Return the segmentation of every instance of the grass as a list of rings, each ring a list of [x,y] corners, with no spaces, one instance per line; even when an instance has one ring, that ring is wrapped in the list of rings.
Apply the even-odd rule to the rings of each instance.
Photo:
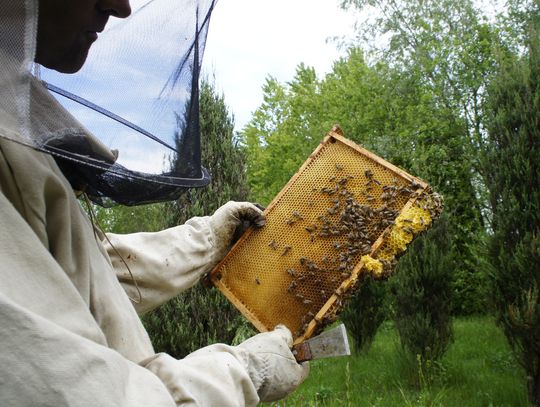
[[[391,324],[384,324],[379,331],[371,348],[368,352],[347,357],[312,361],[310,376],[297,391],[284,400],[266,405],[275,407],[298,406],[328,406],[381,407],[393,406],[496,407],[528,407],[524,372],[515,361],[504,336],[488,316],[455,320],[454,326],[455,340],[441,362],[423,365],[407,359],[400,348],[395,330]]]

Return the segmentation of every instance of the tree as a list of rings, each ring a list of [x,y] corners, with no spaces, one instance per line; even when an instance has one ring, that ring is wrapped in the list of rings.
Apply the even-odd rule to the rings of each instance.
[[[349,301],[340,315],[340,318],[346,326],[348,332],[351,336],[355,345],[356,352],[367,351],[370,347],[380,326],[387,317],[385,306],[386,294],[386,286],[384,282],[376,280],[369,274],[364,274],[359,277],[359,289]]]
[[[240,135],[247,157],[249,182],[254,200],[265,205],[269,203],[287,182],[313,150],[319,142],[322,134],[330,130],[331,124],[323,130],[316,119],[322,107],[318,102],[319,82],[313,69],[301,64],[297,69],[295,79],[285,86],[281,84],[273,78],[268,78],[263,88],[264,102],[255,112],[252,119],[245,128]]]
[[[242,150],[237,146],[233,132],[234,122],[228,111],[223,95],[218,95],[210,81],[202,81],[200,96],[200,125],[202,137],[202,160],[212,176],[211,184],[204,189],[190,190],[174,203],[168,205],[170,226],[181,224],[191,217],[211,214],[220,206],[230,200],[246,200],[249,192],[246,175],[245,160]],[[251,332],[247,322],[222,294],[215,289],[208,289],[199,285],[173,299],[144,317],[143,320],[157,351],[164,351],[176,357],[182,357],[199,348],[215,342],[231,343],[241,339]]]
[[[424,235],[417,238],[410,246],[405,255],[398,264],[398,269],[391,282],[393,294],[395,298],[395,323],[400,336],[400,341],[402,346],[416,363],[418,356],[423,364],[440,360],[451,342],[453,337],[451,313],[452,309],[451,287],[452,279],[452,255],[448,249],[449,243],[448,234],[446,230],[448,216],[443,216],[434,227]]]
[[[451,211],[451,220],[448,231],[452,236],[452,244],[460,261],[455,264],[455,312],[465,314],[485,311],[481,287],[486,277],[478,258],[485,231],[489,226],[491,210],[483,167],[479,161],[480,152],[486,150],[486,113],[482,107],[489,77],[497,67],[495,51],[507,48],[496,25],[489,22],[472,0],[415,1],[389,0],[343,0],[343,8],[375,9],[374,17],[360,25],[359,36],[362,45],[372,50],[372,59],[386,62],[400,79],[399,83],[410,84],[402,95],[406,105],[400,105],[399,114],[412,110],[406,106],[412,99],[406,93],[419,94],[429,98],[431,106],[437,107],[435,116],[426,116],[424,111],[418,111],[420,120],[415,123],[417,134],[414,152],[416,164],[411,169],[416,175],[424,176],[445,198],[447,211]],[[425,106],[424,102],[419,105],[413,102],[412,106]],[[426,126],[420,122],[427,117]],[[508,41],[516,39],[508,35]],[[432,131],[425,132],[426,127]]]
[[[498,320],[527,374],[530,401],[536,406],[540,406],[540,303],[538,295],[540,286],[540,79],[539,9],[529,16],[528,52],[520,58],[502,60],[500,71],[494,79],[489,90],[489,97],[486,110],[490,112],[488,131],[490,148],[483,157],[493,209],[493,231],[488,244],[488,260],[491,265],[491,278],[493,298],[498,314]]]

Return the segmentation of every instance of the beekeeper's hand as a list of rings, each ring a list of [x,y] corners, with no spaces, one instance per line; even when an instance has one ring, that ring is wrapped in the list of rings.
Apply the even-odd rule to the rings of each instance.
[[[290,349],[293,343],[292,334],[284,325],[278,325],[274,331],[258,334],[237,346],[248,352],[248,373],[256,388],[262,402],[270,402],[283,398],[296,389],[305,379],[309,373],[309,363],[298,364]]]
[[[265,219],[262,210],[254,204],[247,202],[236,202],[230,201],[219,208],[210,218],[210,225],[214,233],[215,239],[214,243],[216,251],[216,258],[222,259],[232,246],[249,226],[262,227],[265,223]]]

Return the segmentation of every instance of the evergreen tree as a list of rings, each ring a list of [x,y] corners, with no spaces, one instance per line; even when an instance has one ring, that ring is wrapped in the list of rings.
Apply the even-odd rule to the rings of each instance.
[[[236,145],[233,132],[234,122],[229,113],[223,95],[218,95],[210,82],[204,80],[201,85],[200,100],[200,121],[202,161],[212,176],[211,184],[203,189],[191,190],[169,206],[171,226],[184,223],[188,219],[194,216],[203,216],[211,214],[220,206],[230,200],[247,200],[248,191],[245,169],[245,161],[242,151]],[[176,357],[182,357],[199,348],[215,342],[232,343],[246,336],[252,330],[242,316],[217,289],[210,289],[197,285],[145,316],[143,320],[157,351],[164,351]]]
[[[534,29],[529,32],[529,51],[521,58],[503,59],[500,71],[489,90],[488,110],[492,114],[488,129],[489,150],[484,159],[493,210],[492,235],[489,242],[488,253],[492,269],[491,275],[493,298],[498,314],[498,319],[508,339],[526,372],[530,399],[534,405],[540,406],[540,305],[538,294],[540,287],[540,67],[539,23],[533,19],[539,15],[537,10],[535,15],[531,15]]]
[[[402,346],[415,362],[419,356],[422,363],[439,360],[447,349],[453,338],[451,311],[452,258],[450,254],[447,227],[447,216],[443,216],[425,235],[417,237],[398,264],[398,269],[391,281],[395,304],[395,321]]]
[[[384,282],[375,280],[370,274],[365,274],[359,278],[359,288],[339,316],[346,326],[348,332],[351,336],[355,345],[355,351],[360,352],[368,350],[374,339],[378,329],[387,316],[385,308],[386,286]]]

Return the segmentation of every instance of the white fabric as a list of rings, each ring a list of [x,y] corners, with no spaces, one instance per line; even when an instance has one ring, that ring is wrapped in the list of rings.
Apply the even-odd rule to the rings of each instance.
[[[68,184],[50,157],[14,143],[0,139],[0,327],[0,361],[3,373],[0,382],[0,405],[33,405],[144,406],[175,405],[171,396],[179,391],[191,395],[193,405],[239,406],[257,404],[256,390],[249,377],[245,360],[232,357],[230,352],[214,354],[208,364],[208,358],[177,361],[169,357],[162,357],[151,365],[157,370],[145,369],[138,364],[155,356],[147,335],[133,307],[117,279],[102,246],[95,241],[91,227]],[[182,235],[182,227],[171,230],[170,240],[177,239],[193,259],[184,270],[183,264],[177,264],[173,273],[165,264],[160,271],[171,276],[178,286],[187,287],[195,281],[197,272],[190,269],[195,264],[203,265],[207,256],[214,257],[211,241],[212,232],[202,226],[209,218],[198,218],[199,229],[186,224],[189,234]],[[168,370],[183,371],[182,382],[169,382]],[[151,294],[159,291],[143,289],[143,302],[159,303]],[[198,372],[196,380],[188,377],[190,372]],[[152,277],[152,273],[149,280],[140,275],[143,287]],[[161,371],[166,377],[159,377]]]

